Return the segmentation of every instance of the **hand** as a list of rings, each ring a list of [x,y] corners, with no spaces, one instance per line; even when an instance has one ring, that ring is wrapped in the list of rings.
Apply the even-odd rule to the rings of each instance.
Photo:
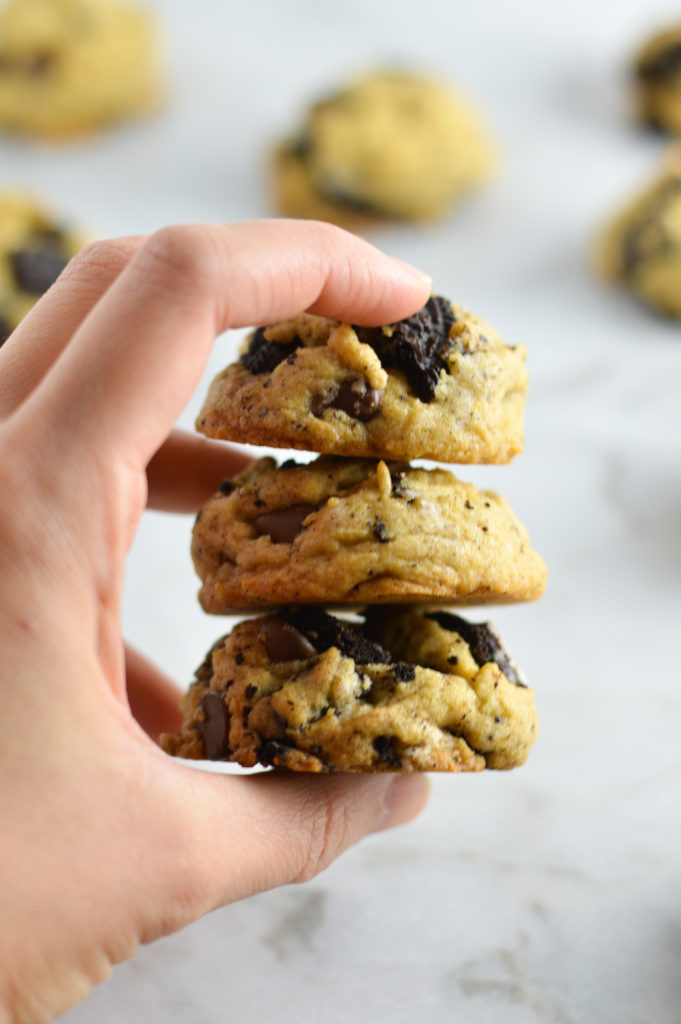
[[[0,1022],[47,1022],[85,994],[141,944],[180,928],[211,909],[272,886],[310,878],[366,833],[408,821],[426,801],[426,781],[420,776],[304,776],[279,772],[226,777],[197,771],[164,755],[153,741],[159,732],[178,728],[177,689],[139,654],[125,651],[120,632],[120,602],[125,558],[145,505],[172,510],[196,509],[225,477],[249,461],[224,445],[172,432],[172,425],[198,383],[214,337],[225,329],[282,320],[304,310],[372,326],[413,314],[428,298],[428,284],[423,276],[341,230],[317,223],[265,221],[221,227],[169,227],[150,237],[100,243],[83,250],[0,350],[0,766],[0,921]]]

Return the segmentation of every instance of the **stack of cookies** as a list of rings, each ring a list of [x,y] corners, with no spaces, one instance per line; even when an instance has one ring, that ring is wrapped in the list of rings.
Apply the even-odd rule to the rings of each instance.
[[[207,613],[258,612],[213,645],[186,696],[180,735],[162,737],[163,748],[176,756],[276,766],[305,771],[455,771],[513,767],[524,763],[537,730],[533,695],[492,627],[467,621],[445,606],[531,600],[543,593],[547,569],[508,504],[494,492],[478,490],[442,468],[416,468],[408,460],[418,458],[461,463],[505,463],[521,450],[526,383],[525,348],[507,346],[489,325],[435,295],[417,315],[380,328],[357,327],[305,314],[250,334],[238,361],[215,378],[196,424],[209,437],[322,453],[312,462],[259,460],[238,478],[225,482],[196,518],[191,555],[202,582],[200,602]]]

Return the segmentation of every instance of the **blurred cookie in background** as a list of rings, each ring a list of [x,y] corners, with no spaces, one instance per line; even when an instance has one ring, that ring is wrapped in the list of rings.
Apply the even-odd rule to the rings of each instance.
[[[54,282],[71,258],[85,241],[57,222],[40,202],[33,197],[17,191],[0,189],[0,345],[4,341],[39,298]]]
[[[681,318],[681,148],[675,147],[670,153],[658,177],[621,209],[601,233],[597,243],[596,258],[598,270],[605,279],[623,285],[644,302],[673,317]]]
[[[681,134],[681,20],[677,25],[657,33],[646,41],[636,57],[633,68],[637,116],[642,122],[669,134]]]
[[[275,154],[274,178],[275,200],[279,212],[289,216],[312,217],[352,227],[372,219],[433,220],[446,215],[460,197],[489,177],[494,164],[494,151],[477,110],[443,83],[416,73],[381,70],[363,76],[331,96],[311,106],[299,134],[280,145]]]
[[[13,133],[59,138],[75,136],[119,120],[144,113],[155,106],[161,93],[160,62],[152,20],[144,10],[120,0],[10,0],[0,10],[0,126]]]

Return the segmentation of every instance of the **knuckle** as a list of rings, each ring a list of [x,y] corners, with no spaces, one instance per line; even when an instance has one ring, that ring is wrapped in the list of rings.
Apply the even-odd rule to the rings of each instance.
[[[205,227],[192,225],[177,225],[163,228],[152,234],[141,250],[140,258],[145,272],[157,275],[171,287],[177,287],[178,278],[185,287],[189,284],[196,288],[210,290],[210,283],[214,280],[216,263],[214,246],[210,233]]]
[[[70,281],[74,279],[80,285],[84,280],[91,280],[112,279],[120,273],[129,260],[129,255],[125,248],[118,242],[114,240],[100,240],[85,245],[71,260],[61,276],[64,281]]]

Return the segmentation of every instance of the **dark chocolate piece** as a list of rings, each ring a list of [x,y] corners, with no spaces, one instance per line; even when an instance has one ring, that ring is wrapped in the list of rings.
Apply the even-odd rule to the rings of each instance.
[[[432,296],[421,310],[410,318],[398,322],[390,328],[353,327],[360,341],[370,345],[376,352],[384,368],[400,370],[404,373],[411,388],[421,401],[428,402],[433,399],[443,369],[448,370],[444,357],[451,347],[450,334],[455,318],[451,305],[447,300],[439,296]]]
[[[268,657],[274,662],[301,660],[316,656],[319,652],[313,644],[289,622],[279,616],[274,615],[269,617],[263,622],[264,643]]]
[[[635,68],[635,75],[639,80],[658,83],[676,75],[681,71],[681,42],[676,42],[659,50],[650,56],[639,61]]]
[[[30,294],[41,295],[53,284],[66,266],[68,262],[67,258],[50,247],[45,249],[24,249],[15,251],[9,254],[9,258],[15,278],[19,287]]]
[[[199,706],[204,710],[205,718],[203,722],[197,721],[196,726],[199,732],[203,744],[205,757],[210,760],[220,760],[229,757],[229,727],[230,719],[229,712],[220,694],[210,690],[202,698]]]
[[[309,504],[301,504],[261,514],[252,521],[258,533],[269,535],[274,543],[292,543],[303,529],[303,522],[310,514],[316,510],[316,506]]]
[[[480,667],[489,662],[494,662],[511,683],[521,686],[525,686],[516,667],[502,645],[494,630],[486,623],[474,624],[450,612],[431,612],[426,616],[434,621],[444,629],[457,633],[468,645],[475,661]]]
[[[306,636],[320,653],[334,646],[345,656],[353,659],[357,665],[380,664],[389,664],[394,660],[391,654],[381,645],[365,636],[362,631],[363,627],[347,621],[338,619],[314,607],[305,607],[288,614],[288,619],[297,629]]]
[[[311,412],[320,419],[325,409],[329,408],[341,410],[353,418],[363,422],[371,420],[379,411],[382,397],[382,390],[371,388],[365,378],[359,374],[342,380],[336,392],[327,395],[319,394],[314,395],[311,402]]]
[[[397,742],[395,737],[386,735],[376,737],[373,742],[374,751],[376,751],[378,763],[385,764],[389,764],[396,768],[401,768],[401,758],[397,748]]]
[[[300,338],[296,337],[289,343],[270,342],[265,337],[265,328],[260,327],[254,332],[251,338],[247,352],[241,356],[241,361],[246,370],[253,375],[272,372],[279,364],[283,362],[303,344]]]

